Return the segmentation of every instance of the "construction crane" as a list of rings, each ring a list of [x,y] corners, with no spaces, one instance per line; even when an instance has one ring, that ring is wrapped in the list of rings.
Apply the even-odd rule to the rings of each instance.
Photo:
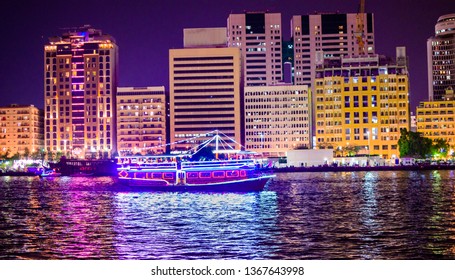
[[[359,55],[363,55],[367,52],[365,52],[364,32],[364,28],[365,8],[365,0],[360,0],[358,12],[356,18],[357,24],[357,28],[354,34],[355,34],[357,40],[358,50]]]

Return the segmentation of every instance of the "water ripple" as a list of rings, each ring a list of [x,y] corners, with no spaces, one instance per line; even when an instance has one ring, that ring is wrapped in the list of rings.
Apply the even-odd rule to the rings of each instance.
[[[135,192],[118,184],[114,178],[107,177],[91,178],[76,178],[0,177],[0,258],[5,259],[455,259],[455,196],[453,180],[455,176],[453,171],[439,171],[407,172],[391,171],[387,172],[294,173],[280,173],[270,184],[267,191],[256,193],[183,193]]]

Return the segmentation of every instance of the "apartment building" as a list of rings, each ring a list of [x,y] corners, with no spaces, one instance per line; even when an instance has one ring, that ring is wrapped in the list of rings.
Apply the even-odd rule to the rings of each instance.
[[[417,118],[417,132],[421,132],[423,136],[432,139],[430,140],[442,139],[446,140],[450,146],[455,147],[455,101],[453,88],[449,87],[444,95],[442,100],[434,101],[436,100],[421,102],[420,103],[416,110]]]
[[[138,154],[145,155],[162,154],[166,152],[166,99],[164,85],[157,87],[118,87],[116,100],[117,112],[117,143],[118,153],[123,156],[126,155],[134,155]]]
[[[12,105],[0,107],[0,153],[3,155],[11,156],[17,153],[21,155],[34,153],[44,149],[43,110],[37,108],[32,105],[18,105],[14,104]]]
[[[315,126],[317,146],[322,147],[330,147],[336,149],[342,149],[348,146],[358,147],[361,153],[371,155],[381,155],[385,160],[399,157],[398,144],[401,127],[410,130],[409,95],[409,79],[408,75],[405,48],[400,46],[397,50],[397,59],[395,60],[375,54],[362,56],[327,59],[316,69],[315,98]]]

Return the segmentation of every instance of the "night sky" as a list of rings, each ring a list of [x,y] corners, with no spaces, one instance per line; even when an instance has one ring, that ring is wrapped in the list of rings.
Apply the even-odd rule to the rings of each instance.
[[[182,1],[172,0],[108,1],[62,0],[56,1],[12,0],[3,2],[0,9],[1,31],[0,106],[12,104],[32,104],[43,109],[43,49],[50,36],[59,36],[64,32],[59,28],[80,26],[87,24],[115,37],[120,50],[119,86],[165,86],[168,91],[168,50],[172,48],[183,48],[183,28],[214,27],[226,27],[228,14],[257,11],[281,12],[283,39],[290,39],[290,20],[293,15],[311,14],[317,12],[334,13],[357,13],[359,0],[328,1],[320,0],[267,0],[263,1],[231,0],[200,0]],[[395,46],[405,46],[410,60],[411,98],[411,110],[414,111],[419,102],[428,99],[426,42],[428,38],[434,35],[434,26],[439,16],[455,12],[455,0],[414,1],[406,0],[366,0],[365,10],[374,14],[375,20],[375,41],[377,53],[395,57]]]

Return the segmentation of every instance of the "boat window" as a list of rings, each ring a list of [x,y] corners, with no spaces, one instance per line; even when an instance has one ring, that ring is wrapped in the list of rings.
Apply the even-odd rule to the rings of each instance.
[[[232,170],[230,171],[226,171],[226,177],[238,177],[239,175],[239,174],[238,170]]]
[[[160,172],[156,173],[152,173],[154,179],[161,179],[163,176],[164,175]]]
[[[197,178],[198,177],[198,173],[196,172],[188,172],[187,174],[187,178]]]
[[[224,178],[225,176],[225,175],[224,171],[214,171],[213,173],[213,177],[216,178]]]
[[[144,177],[145,173],[140,172],[136,172],[138,173],[135,173],[135,178],[140,178],[141,179],[145,177],[145,175]]]
[[[240,176],[242,177],[246,177],[246,171],[244,170],[240,170]]]
[[[164,179],[173,179],[174,178],[174,174],[172,173],[164,173]]]
[[[199,178],[211,178],[211,172],[199,172]]]

